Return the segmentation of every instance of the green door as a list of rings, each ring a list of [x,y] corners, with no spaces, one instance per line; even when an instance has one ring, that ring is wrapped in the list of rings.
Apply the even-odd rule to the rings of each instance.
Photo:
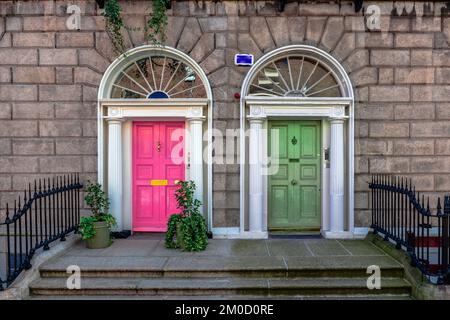
[[[321,121],[269,121],[268,154],[276,156],[276,149],[278,145],[279,170],[268,177],[268,194],[269,218],[268,225],[270,230],[319,230],[321,223],[321,159],[320,155],[321,145]]]

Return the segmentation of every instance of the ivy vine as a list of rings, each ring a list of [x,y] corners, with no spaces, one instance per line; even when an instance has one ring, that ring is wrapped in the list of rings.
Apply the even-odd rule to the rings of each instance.
[[[122,19],[121,14],[122,9],[121,8],[118,0],[106,0],[103,16],[105,17],[106,31],[112,43],[116,53],[121,54],[126,51],[122,32],[122,28],[132,31],[144,31],[147,40],[154,44],[163,44],[166,39],[166,28],[168,23],[167,8],[171,0],[152,0],[152,12],[143,30],[140,28],[132,28],[125,25]]]

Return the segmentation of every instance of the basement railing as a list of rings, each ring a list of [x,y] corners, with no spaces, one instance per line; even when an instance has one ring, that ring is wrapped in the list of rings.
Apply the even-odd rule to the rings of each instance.
[[[23,271],[31,268],[31,260],[38,249],[49,250],[51,243],[57,240],[65,241],[68,234],[77,231],[80,218],[80,191],[83,187],[79,180],[78,173],[34,181],[34,188],[29,183],[28,190],[24,191],[23,197],[14,202],[14,206],[6,205],[4,222],[0,223],[0,291],[8,287]]]
[[[430,209],[430,200],[417,192],[409,179],[385,175],[373,175],[369,186],[371,193],[371,200],[372,228],[375,234],[381,235],[387,241],[396,243],[396,248],[405,250],[411,258],[411,264],[421,270],[422,274],[428,277],[434,283],[441,284],[450,282],[449,259],[449,238],[450,228],[449,224],[450,210],[450,196],[444,196],[444,208],[442,208],[440,196],[437,200],[435,210]]]

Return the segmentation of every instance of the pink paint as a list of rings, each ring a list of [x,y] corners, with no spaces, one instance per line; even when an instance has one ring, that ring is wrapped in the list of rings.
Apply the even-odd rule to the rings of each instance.
[[[184,155],[184,122],[133,122],[133,154],[132,158],[133,192],[133,219],[132,223],[134,231],[142,231],[165,232],[167,229],[167,220],[170,215],[179,211],[176,207],[176,202],[174,194],[177,187],[174,182],[177,180],[184,180],[185,176]],[[168,180],[167,186],[151,186],[151,180]],[[171,140],[176,136],[176,141]]]

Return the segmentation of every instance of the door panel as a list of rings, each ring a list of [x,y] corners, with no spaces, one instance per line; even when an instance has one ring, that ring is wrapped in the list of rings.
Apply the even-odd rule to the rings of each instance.
[[[133,129],[133,231],[166,231],[168,217],[173,213],[179,212],[177,211],[174,193],[177,187],[175,183],[178,180],[184,180],[185,169],[184,164],[184,122],[133,122]],[[151,185],[152,180],[167,180],[167,185]],[[177,129],[177,135],[175,140],[173,134]]]
[[[268,201],[269,215],[268,228],[275,230],[283,229],[292,230],[319,230],[321,223],[320,193],[321,179],[320,155],[321,137],[321,126],[320,121],[270,121],[269,125],[268,154],[276,154],[271,148],[279,147],[279,168],[278,172],[268,177]],[[272,141],[272,134],[275,138],[273,129],[278,130],[278,141]]]

